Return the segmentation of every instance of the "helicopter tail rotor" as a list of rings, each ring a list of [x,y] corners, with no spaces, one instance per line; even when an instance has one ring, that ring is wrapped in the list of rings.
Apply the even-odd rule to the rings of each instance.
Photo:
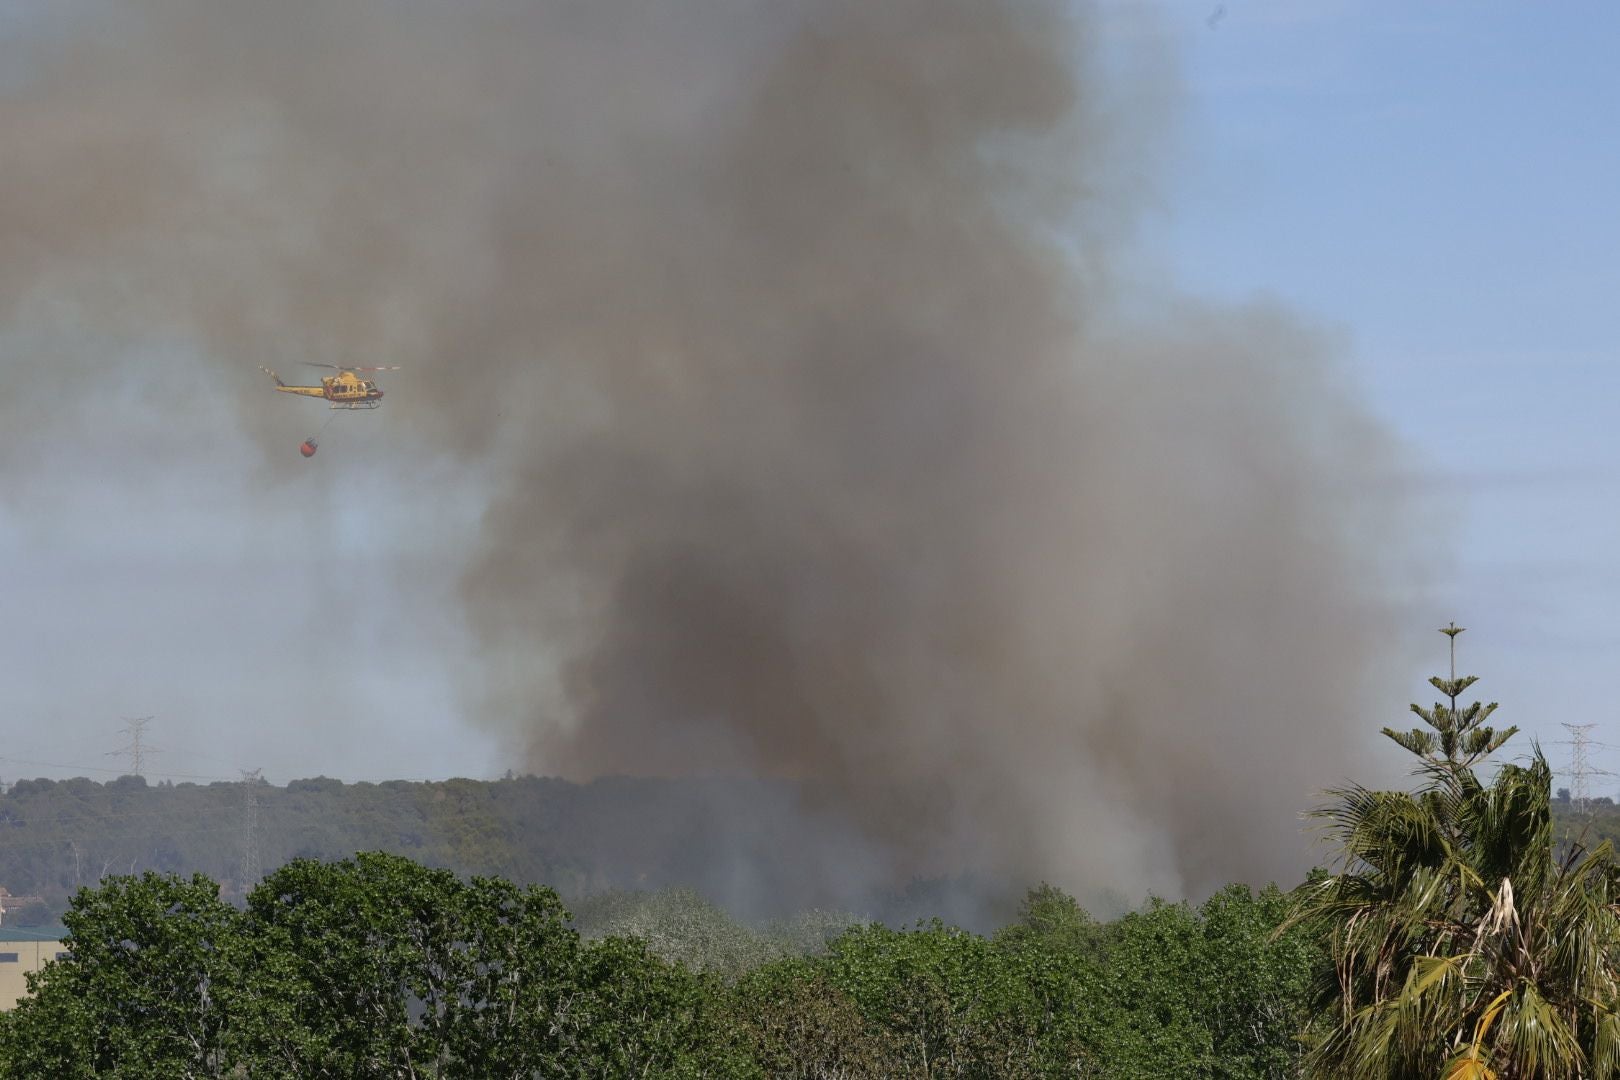
[[[271,377],[274,382],[278,387],[286,385],[276,373],[267,367],[261,366],[261,370]]]

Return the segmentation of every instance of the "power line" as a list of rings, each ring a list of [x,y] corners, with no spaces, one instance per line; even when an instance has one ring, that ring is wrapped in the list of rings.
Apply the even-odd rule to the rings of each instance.
[[[82,772],[91,772],[121,776],[130,774],[125,769],[93,766],[83,764],[0,756],[0,763]],[[197,774],[174,772],[163,772],[155,774],[161,779],[219,782],[235,782],[230,777],[216,774]],[[143,747],[143,754],[157,752],[154,748]],[[128,747],[117,753],[128,753]],[[18,779],[29,779],[23,776]]]
[[[244,894],[257,883],[260,877],[260,863],[258,841],[258,786],[262,782],[259,768],[252,770],[241,770],[243,793],[243,819],[242,826],[243,858],[243,873],[242,890]]]
[[[501,779],[495,776],[475,776],[459,773],[432,775],[392,775],[388,774],[350,775],[346,777],[328,777],[323,774],[289,775],[285,782],[266,776],[265,782],[274,786],[282,786],[294,779],[335,779],[346,786],[391,783],[436,784],[461,779],[489,782]],[[0,764],[54,769],[77,773],[97,773],[117,776],[130,775],[125,769],[66,762],[0,755]],[[224,775],[163,771],[153,774],[159,779],[237,783],[240,779]],[[142,756],[170,751],[142,743]],[[133,745],[103,755],[130,754]],[[186,751],[178,751],[181,755],[203,757]],[[227,764],[232,763],[220,758],[205,758]],[[43,777],[59,783],[59,778]],[[18,779],[32,779],[18,775]]]
[[[158,748],[148,745],[144,746],[142,741],[145,728],[155,717],[148,716],[139,718],[126,718],[126,724],[122,731],[128,734],[131,739],[130,743],[117,750],[109,752],[104,756],[130,755],[131,769],[129,774],[144,779],[143,768],[143,757],[160,752]]]
[[[1572,747],[1572,759],[1567,770],[1571,780],[1571,801],[1578,814],[1586,815],[1590,794],[1589,778],[1593,776],[1611,776],[1616,775],[1609,770],[1597,767],[1591,764],[1588,754],[1589,747],[1596,745],[1590,737],[1590,732],[1598,726],[1593,722],[1577,724],[1565,722],[1560,725],[1570,733],[1571,738],[1562,742]]]

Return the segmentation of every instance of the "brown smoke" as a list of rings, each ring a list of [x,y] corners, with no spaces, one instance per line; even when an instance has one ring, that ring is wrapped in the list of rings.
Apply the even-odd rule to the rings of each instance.
[[[461,595],[481,648],[468,696],[532,770],[569,775],[737,773],[807,781],[806,818],[859,837],[879,865],[824,870],[884,877],[970,868],[1094,889],[1196,891],[1228,879],[1294,874],[1304,862],[1296,812],[1368,741],[1368,689],[1383,660],[1379,576],[1390,554],[1380,476],[1389,447],[1333,371],[1329,347],[1283,310],[1214,308],[1135,281],[1130,238],[1162,149],[1175,78],[1150,41],[1110,42],[1102,17],[1035,0],[457,2],[138,0],[104,13],[60,16],[29,46],[36,71],[0,99],[0,313],[10,334],[174,336],[194,343],[216,377],[285,356],[405,365],[384,409],[410,465],[489,487],[479,535],[452,539],[466,566]],[[291,436],[255,381],[232,390],[251,433],[285,457]],[[10,398],[0,454],[17,452],[30,410],[26,390]],[[121,371],[139,389],[177,378],[179,361]],[[59,348],[36,371],[77,373]]]

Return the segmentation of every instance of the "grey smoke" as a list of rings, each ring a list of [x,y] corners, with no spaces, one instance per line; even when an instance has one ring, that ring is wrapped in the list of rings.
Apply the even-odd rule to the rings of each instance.
[[[1333,343],[1281,308],[1207,305],[1145,277],[1132,240],[1171,135],[1176,76],[1160,37],[1110,39],[1104,13],[1034,0],[461,2],[133,0],[110,7],[34,8],[4,50],[27,69],[0,94],[0,333],[7,343],[0,467],[25,468],[44,425],[39,379],[102,376],[166,420],[184,415],[173,390],[202,374],[266,457],[251,482],[280,493],[312,482],[289,452],[303,434],[247,372],[281,358],[405,365],[384,406],[393,455],[422,476],[422,529],[434,532],[434,485],[454,480],[488,493],[477,534],[440,536],[465,567],[458,594],[479,649],[463,680],[474,721],[500,732],[520,768],[563,774],[747,775],[803,783],[808,877],[854,887],[960,870],[1137,895],[1297,874],[1308,857],[1296,815],[1315,789],[1352,772],[1377,723],[1390,634],[1382,591],[1399,550],[1383,477],[1394,448],[1335,370]],[[68,432],[93,430],[93,399],[50,418]]]

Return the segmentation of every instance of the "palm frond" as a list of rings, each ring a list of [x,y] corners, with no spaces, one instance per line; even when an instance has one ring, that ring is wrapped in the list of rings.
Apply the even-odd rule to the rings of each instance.
[[[1544,998],[1532,983],[1521,983],[1499,1022],[1496,1044],[1515,1064],[1515,1070],[1527,1076],[1545,1077],[1549,1080],[1581,1077],[1586,1071],[1586,1057],[1571,1019]]]

